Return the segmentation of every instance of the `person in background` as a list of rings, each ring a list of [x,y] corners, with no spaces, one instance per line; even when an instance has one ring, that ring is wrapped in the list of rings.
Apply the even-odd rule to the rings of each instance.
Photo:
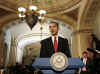
[[[94,62],[96,61],[94,61],[95,51],[91,48],[87,48],[87,51],[84,51],[82,55],[83,55],[83,56],[82,60],[84,65],[82,69],[81,70],[80,74],[96,74],[95,66]]]
[[[96,51],[92,48],[87,48],[88,53],[88,57],[87,68],[88,74],[96,74],[95,63],[95,57]]]
[[[88,74],[87,70],[87,66],[88,58],[87,59],[88,54],[85,50],[82,54],[82,56],[81,60],[82,60],[84,65],[81,69],[81,70],[80,74]]]

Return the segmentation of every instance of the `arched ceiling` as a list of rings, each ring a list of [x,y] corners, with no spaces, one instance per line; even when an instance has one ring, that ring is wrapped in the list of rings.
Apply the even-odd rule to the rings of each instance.
[[[85,17],[85,21],[88,25],[92,25],[96,24],[95,20],[96,22],[96,17],[99,15],[97,15],[100,10],[100,0],[94,0],[92,3],[92,4],[87,13],[87,16]]]
[[[79,29],[87,29],[91,31],[92,34],[93,32],[93,27],[95,27],[98,23],[97,22],[99,18],[97,17],[99,17],[98,13],[100,12],[99,9],[100,11],[100,0],[83,0],[84,3],[83,4],[84,7],[82,8],[84,9],[80,8],[80,13],[78,17],[79,21],[78,19],[77,23],[80,24]],[[84,6],[84,4],[85,4],[85,5]],[[81,12],[82,11],[84,12]]]
[[[83,21],[83,17],[88,17],[86,16],[88,15],[84,16],[85,11],[87,11],[86,15],[88,13],[88,7],[91,7],[88,5],[90,5],[89,3],[93,1],[91,0],[0,0],[0,18],[2,18],[0,21],[0,28],[2,27],[7,23],[16,19],[18,19],[17,11],[18,7],[22,6],[26,8],[28,8],[29,5],[35,5],[39,8],[37,9],[44,9],[48,12],[47,13],[46,17],[50,18],[54,18],[54,19],[62,21],[71,25],[77,26],[76,25],[76,24],[80,24],[82,23],[79,23]],[[87,10],[85,10],[86,8]],[[90,26],[89,24],[88,26]]]
[[[35,5],[39,8],[37,9],[45,9],[47,11],[47,15],[46,16],[51,18],[55,18],[55,19],[57,18],[59,20],[66,20],[66,18],[69,19],[67,18],[71,19],[67,21],[70,22],[68,21],[73,20],[75,22],[77,19],[77,15],[75,14],[73,14],[72,10],[77,13],[77,11],[76,7],[77,9],[81,0],[1,0],[0,3],[0,17],[2,17],[2,20],[0,22],[0,26],[3,25],[4,27],[4,24],[9,22],[8,20],[10,20],[12,21],[12,19],[16,19],[18,18],[17,13],[18,13],[17,11],[18,7],[22,6],[26,8],[28,8],[30,4],[31,5]],[[57,15],[64,15],[64,17],[60,17]],[[69,12],[70,12],[70,14],[65,14]],[[8,15],[12,15],[11,16],[10,18]],[[8,19],[7,19],[7,15],[8,17]],[[66,21],[65,21],[63,22],[68,22]],[[17,16],[15,17],[12,16]],[[72,22],[71,24],[73,24]]]

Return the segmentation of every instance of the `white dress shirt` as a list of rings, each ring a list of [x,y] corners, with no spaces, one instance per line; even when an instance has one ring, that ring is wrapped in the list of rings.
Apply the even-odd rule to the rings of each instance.
[[[83,61],[84,65],[86,65],[87,59],[88,58],[83,58]],[[82,69],[82,71],[87,71],[86,68],[86,66],[84,66]]]
[[[87,59],[88,58],[83,58],[83,62],[86,66]]]
[[[55,36],[52,36],[52,41],[54,45],[54,38]],[[56,36],[57,43],[58,43],[58,36]]]

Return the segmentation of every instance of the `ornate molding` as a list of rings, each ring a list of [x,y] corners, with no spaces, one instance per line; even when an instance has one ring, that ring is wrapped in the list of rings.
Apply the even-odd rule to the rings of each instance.
[[[70,1],[66,3],[61,6],[52,7],[47,9],[47,14],[55,13],[60,12],[58,13],[63,13],[68,12],[69,9],[69,11],[73,9],[74,6],[74,8],[79,7],[80,3],[82,0],[72,0],[74,1]]]
[[[81,30],[77,30],[72,33],[72,35],[74,35],[82,33],[91,33],[89,34],[93,33],[93,29],[79,29]]]

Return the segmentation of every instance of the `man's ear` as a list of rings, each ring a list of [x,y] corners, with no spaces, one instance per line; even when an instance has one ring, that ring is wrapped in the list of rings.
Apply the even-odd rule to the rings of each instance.
[[[58,25],[58,31],[60,29]]]

